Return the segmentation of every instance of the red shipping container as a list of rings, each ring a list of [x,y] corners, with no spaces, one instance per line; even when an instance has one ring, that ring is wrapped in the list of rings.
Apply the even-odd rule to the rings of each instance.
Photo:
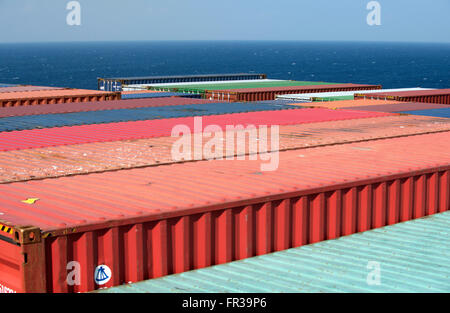
[[[173,128],[177,125],[183,124],[194,130],[194,117],[181,118],[102,124],[28,130],[5,132],[0,132],[0,151],[4,151],[37,148],[64,145],[79,144],[93,142],[100,142],[170,136]],[[217,125],[223,128],[230,123],[236,125],[283,125],[363,118],[387,116],[392,115],[388,113],[371,112],[348,110],[334,110],[318,108],[311,109],[297,109],[217,115],[202,116],[203,125]]]
[[[410,103],[398,102],[394,104],[371,105],[367,106],[362,106],[352,107],[351,109],[363,111],[382,112],[394,113],[399,112],[403,112],[419,110],[438,109],[444,108],[448,108],[449,106],[445,104],[423,103],[424,102]]]
[[[126,100],[120,100],[73,103],[45,104],[34,106],[30,106],[8,107],[0,108],[0,117],[24,116],[29,115],[52,114],[64,113],[97,111],[104,110],[127,109],[176,105],[198,104],[214,102],[208,100],[176,97],[171,97],[169,98],[134,99]]]
[[[399,92],[394,92],[378,94],[366,94],[362,93],[358,94],[355,94],[355,99],[361,98],[372,99],[378,99],[393,100],[407,102],[422,102],[431,103],[446,104],[450,104],[450,89],[439,89],[435,90],[422,90]]]
[[[8,151],[0,152],[0,183],[30,180],[123,169],[144,167],[183,162],[172,158],[172,147],[179,138],[175,137],[160,137],[146,139],[91,143],[75,145]],[[278,150],[282,151],[348,143],[440,132],[450,131],[450,119],[424,116],[400,115],[392,116],[345,120],[321,123],[314,123],[280,126]],[[228,156],[256,153],[255,148],[251,148],[250,140],[247,135],[244,143],[228,150],[224,139],[222,150]],[[191,152],[203,151],[210,137],[205,135],[200,142],[191,138]],[[271,131],[269,128],[267,138],[259,137],[258,144],[267,143],[267,147],[273,147],[271,137]],[[201,156],[204,161],[208,158]],[[224,133],[225,139],[228,133]]]
[[[297,86],[274,87],[264,88],[235,89],[225,90],[205,91],[205,99],[218,100],[229,102],[252,101],[256,101],[275,100],[277,95],[290,94],[312,93],[321,92],[351,91],[358,90],[367,90],[382,89],[382,86],[378,85],[348,84],[332,84],[328,85],[319,85]]]
[[[90,90],[72,89],[57,89],[55,90],[44,90],[38,91],[18,92],[0,93],[0,107],[28,106],[32,105],[53,104],[67,103],[88,102],[99,101],[116,100],[120,100],[121,96],[120,92],[110,92]]]
[[[273,172],[261,172],[260,161],[242,160],[230,160],[189,163],[0,185],[0,205],[3,225],[0,246],[0,283],[2,290],[22,292],[84,292],[191,270],[318,242],[430,215],[450,210],[450,135],[443,133],[372,141],[318,148],[280,152],[279,167]]]

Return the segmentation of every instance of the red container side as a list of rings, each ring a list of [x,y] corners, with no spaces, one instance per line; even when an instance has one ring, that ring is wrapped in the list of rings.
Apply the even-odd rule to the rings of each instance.
[[[271,87],[269,88],[259,88],[239,89],[225,90],[205,91],[205,99],[218,100],[229,102],[248,101],[256,101],[275,100],[277,95],[323,92],[344,91],[365,90],[382,89],[382,86],[378,85],[348,84],[335,84],[331,85],[320,85],[298,86]]]
[[[5,151],[36,148],[97,142],[138,139],[167,136],[171,136],[173,127],[180,125],[187,125],[190,129],[194,129],[194,117],[154,120],[78,126],[4,132],[0,132],[0,151]],[[392,115],[388,113],[371,112],[348,110],[334,110],[318,108],[298,109],[272,111],[243,113],[220,115],[202,116],[202,125],[217,125],[223,128],[229,125],[279,125],[297,124],[363,118],[387,116]]]
[[[0,267],[1,284],[17,291],[56,292],[81,292],[159,277],[314,243],[430,215],[450,210],[450,135],[443,133],[372,141],[318,148],[288,151],[279,154],[279,166],[273,171],[261,172],[261,160],[229,160],[189,163],[0,185],[0,206],[2,210],[2,223],[13,229],[11,236],[16,244],[4,242],[10,245],[0,251],[10,251],[11,255],[1,252],[0,264],[10,264]],[[33,263],[33,272],[23,267]],[[28,262],[24,262],[22,251],[26,253]]]
[[[55,90],[45,90],[22,92],[16,92],[0,93],[0,107],[6,107],[25,106],[49,104],[89,102],[97,101],[120,100],[121,96],[120,92],[108,92],[91,90],[71,89],[57,89]]]
[[[171,97],[169,98],[135,99],[125,100],[102,101],[92,102],[69,103],[51,104],[44,104],[37,106],[5,107],[0,109],[0,117],[6,117],[32,115],[65,113],[96,111],[104,110],[127,109],[153,107],[176,105],[198,104],[209,103],[213,102],[208,100],[185,98]]]
[[[438,89],[436,90],[421,90],[401,92],[394,92],[379,94],[366,94],[362,93],[358,94],[355,94],[355,99],[361,98],[372,99],[378,99],[393,100],[407,102],[423,102],[427,103],[450,104],[450,89]]]

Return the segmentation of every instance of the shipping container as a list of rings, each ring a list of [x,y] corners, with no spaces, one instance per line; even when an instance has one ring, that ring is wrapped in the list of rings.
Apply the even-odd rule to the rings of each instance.
[[[355,98],[371,98],[402,101],[405,102],[422,102],[431,103],[446,104],[450,104],[450,89],[438,89],[436,90],[415,91],[403,92],[397,92],[378,94],[375,95],[371,94],[367,94],[363,93],[355,94]]]
[[[185,125],[191,129],[194,129],[195,116],[200,113],[191,111],[191,117],[140,121],[66,127],[38,129],[7,132],[0,132],[0,151],[6,151],[88,143],[93,142],[101,142],[171,136],[173,128],[179,125]],[[286,125],[365,118],[388,116],[393,114],[387,113],[346,110],[333,110],[318,108],[312,109],[300,109],[261,111],[257,112],[202,116],[202,124],[207,125],[216,125],[223,128],[229,125],[241,125],[245,126],[252,125]]]
[[[356,93],[362,93],[359,91],[340,91],[338,92],[325,92],[317,93],[295,94],[281,95],[277,96],[277,99],[302,100],[315,101],[325,101],[348,100],[353,100]],[[416,87],[418,88],[412,88],[390,89],[381,89],[369,90],[363,92],[366,94],[378,93],[406,91],[432,90],[434,89],[422,88]]]
[[[166,86],[151,86],[148,88],[155,90],[167,89],[172,91],[179,92],[185,92],[204,93],[207,91],[219,90],[244,89],[263,88],[286,87],[293,86],[291,87],[304,86],[329,85],[335,83],[325,82],[299,81],[287,81],[289,80],[271,81],[256,80],[252,81],[231,83],[221,83],[223,84],[214,83],[198,85],[176,85],[168,87]]]
[[[124,169],[166,165],[173,163],[188,162],[172,158],[172,148],[179,137],[160,137],[145,139],[108,142],[103,142],[53,147],[0,152],[0,183],[30,180]],[[450,131],[450,119],[442,119],[429,117],[401,115],[304,124],[279,126],[278,146],[272,145],[272,132],[269,127],[267,137],[259,136],[258,145],[265,145],[271,150],[285,151],[364,141]],[[247,135],[244,141],[238,145],[229,148],[224,140],[222,149],[225,158],[237,155],[246,155],[258,153]],[[191,138],[191,153],[204,150],[211,138],[209,134],[203,134],[198,141]],[[223,133],[221,138],[236,138],[241,134],[245,134],[246,129],[229,132],[222,125]],[[203,128],[212,125],[216,125],[216,121],[209,119],[203,121]],[[210,158],[206,154],[196,158],[205,160]],[[233,118],[230,118],[228,124],[233,126]],[[261,120],[263,126],[265,120]],[[238,124],[243,121],[237,120]]]
[[[148,87],[157,87],[164,91],[170,91],[170,88],[174,86],[181,86],[181,87],[189,85],[196,86],[208,85],[213,83],[216,84],[223,84],[246,83],[252,83],[256,81],[263,82],[272,82],[281,81],[283,80],[265,79],[261,79],[257,80],[253,79],[251,80],[237,80],[215,81],[193,82],[177,83],[173,83],[151,84],[143,84],[123,85],[122,88],[123,91],[142,90],[148,90]]]
[[[124,109],[83,112],[56,114],[52,114],[25,116],[5,117],[0,119],[0,132],[11,131],[29,130],[33,129],[83,125],[112,123],[161,119],[167,119],[194,116],[219,115],[238,113],[264,111],[287,110],[296,110],[298,107],[282,104],[278,105],[254,103],[232,103],[225,105],[221,103],[192,104],[169,106],[148,107],[131,109]]]
[[[195,75],[162,76],[138,77],[105,78],[98,78],[98,89],[108,91],[122,91],[122,85],[149,84],[188,82],[214,81],[237,80],[250,80],[265,79],[267,78],[266,74],[241,73],[239,74],[217,74]]]
[[[270,88],[239,89],[205,91],[205,98],[212,100],[220,100],[229,102],[248,101],[252,101],[275,100],[278,95],[285,94],[296,94],[303,93],[341,91],[364,90],[370,90],[379,89],[383,88],[379,85],[344,84],[337,84],[333,85],[305,86],[274,87]]]
[[[120,93],[98,91],[92,90],[70,89],[63,89],[61,90],[47,90],[23,92],[18,92],[0,93],[0,107],[26,106],[47,104],[64,103],[89,102],[96,101],[119,100],[121,96]]]
[[[415,115],[428,116],[446,118],[450,118],[450,107],[447,106],[447,108],[442,108],[423,110],[409,111],[405,111],[401,113]]]
[[[193,104],[218,103],[212,101],[200,99],[194,99],[175,97],[170,98],[142,99],[119,100],[73,103],[49,104],[45,104],[37,106],[32,106],[10,107],[0,108],[0,118],[17,116],[39,115],[63,113],[86,112],[108,110],[127,109],[151,107],[169,106]],[[0,125],[2,120],[0,119]]]
[[[15,84],[10,84],[0,83],[0,88],[9,87],[13,87],[18,85]]]
[[[37,86],[14,86],[12,87],[6,87],[0,88],[0,93],[19,92],[42,91],[51,90],[57,90],[70,89],[68,88],[57,87]]]
[[[382,112],[399,113],[399,112],[410,113],[407,111],[424,110],[433,109],[448,108],[448,105],[442,104],[426,103],[420,102],[414,103],[391,101],[387,101],[392,104],[373,105],[365,106],[352,107],[353,110],[370,111]],[[363,100],[364,101],[384,101],[386,100],[380,100],[358,99],[357,101]]]
[[[392,105],[403,103],[398,101],[388,100],[378,100],[360,99],[355,100],[344,100],[325,102],[319,102],[301,103],[297,104],[306,107],[320,107],[332,109],[342,109],[340,108],[354,109],[355,107],[366,106]]]
[[[122,99],[126,100],[129,99],[135,99],[154,98],[162,98],[175,97],[192,98],[201,99],[203,95],[192,93],[170,92],[156,92],[152,93],[141,93],[123,94],[122,92]]]
[[[279,152],[279,165],[274,171],[262,171],[261,166],[265,161],[241,160],[228,160],[180,164],[0,185],[0,206],[2,210],[2,234],[0,240],[0,282],[2,289],[14,292],[85,292],[184,272],[329,240],[448,211],[450,206],[450,133],[439,133],[318,148]]]
[[[425,218],[410,221],[311,245],[193,271],[97,291],[101,293],[274,293],[427,293],[449,293],[450,255],[450,212],[445,212]],[[380,264],[380,284],[376,283],[376,276],[373,276],[373,284],[366,283],[370,265],[374,268]]]

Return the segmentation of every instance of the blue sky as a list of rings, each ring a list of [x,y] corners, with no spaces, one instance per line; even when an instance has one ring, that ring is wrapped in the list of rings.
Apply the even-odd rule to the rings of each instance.
[[[366,21],[368,11],[366,7],[370,0],[158,0],[79,0],[81,7],[81,26],[69,26],[65,21],[69,11],[65,8],[69,0],[0,0],[0,43],[7,42],[76,41],[121,40],[302,40],[389,41],[450,42],[450,0],[379,0],[381,7],[381,26],[369,26]]]

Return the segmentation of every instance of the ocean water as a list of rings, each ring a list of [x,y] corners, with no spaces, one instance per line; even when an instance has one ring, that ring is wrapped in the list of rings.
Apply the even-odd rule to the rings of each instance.
[[[97,89],[97,77],[140,76],[252,72],[266,73],[269,78],[300,80],[381,84],[386,88],[417,87],[440,88],[450,88],[450,44],[389,43],[325,42],[247,42],[240,41],[214,42],[202,42],[125,42],[77,43],[0,44],[0,83],[29,84],[93,89]]]

